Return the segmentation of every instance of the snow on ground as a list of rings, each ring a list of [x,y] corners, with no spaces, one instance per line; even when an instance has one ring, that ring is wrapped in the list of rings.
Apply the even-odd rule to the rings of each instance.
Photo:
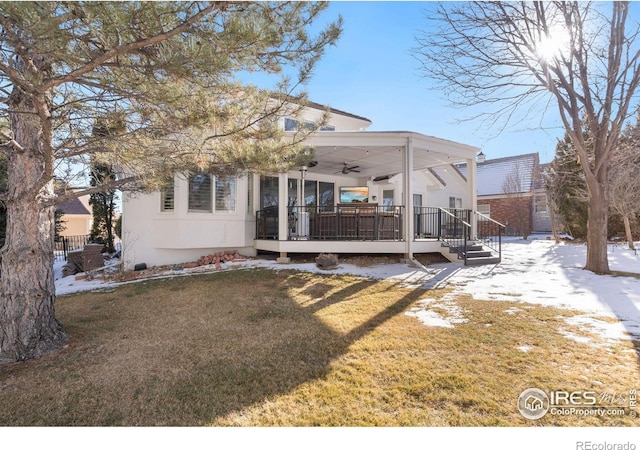
[[[275,270],[292,269],[310,272],[352,275],[395,282],[402,286],[428,289],[448,286],[454,288],[456,293],[469,294],[477,300],[506,300],[529,304],[534,304],[578,311],[583,313],[567,319],[567,325],[576,325],[600,338],[609,340],[630,339],[640,340],[640,278],[597,275],[583,269],[586,259],[586,244],[556,243],[543,237],[529,240],[507,240],[503,242],[503,259],[501,264],[481,266],[464,266],[459,263],[434,264],[423,269],[401,264],[383,264],[371,267],[362,267],[342,263],[334,270],[321,270],[311,263],[285,265],[259,259],[224,264],[224,270],[264,267]],[[455,303],[455,293],[436,302],[426,294],[408,313],[429,326],[451,327],[466,320],[463,312]],[[60,279],[61,263],[56,264],[56,291],[58,295],[96,289],[113,288],[118,283],[110,282],[77,280],[72,276]],[[610,269],[640,274],[640,255],[620,245],[609,245]],[[211,271],[209,267],[165,272],[162,277],[182,276]],[[519,308],[505,308],[505,312],[515,315],[523,311]],[[568,339],[585,340],[584,336],[579,336],[566,332]],[[601,320],[597,318],[608,317],[618,320]]]
[[[455,323],[464,323],[469,321],[464,316],[464,311],[452,300],[441,302],[430,298],[417,301],[417,305],[405,314],[416,317],[420,322],[428,326],[436,327],[453,328]],[[447,315],[442,315],[443,311]]]

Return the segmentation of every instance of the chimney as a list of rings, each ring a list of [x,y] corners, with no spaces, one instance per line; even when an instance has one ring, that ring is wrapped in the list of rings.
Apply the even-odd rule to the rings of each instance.
[[[481,151],[478,155],[477,153],[477,163],[484,163],[486,158],[485,154]]]

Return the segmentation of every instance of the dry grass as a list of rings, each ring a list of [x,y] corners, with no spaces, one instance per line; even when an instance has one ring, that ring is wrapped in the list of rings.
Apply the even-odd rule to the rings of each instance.
[[[424,297],[440,298],[451,291],[426,291],[344,276],[316,275],[286,271],[249,270],[131,284],[109,292],[84,293],[58,299],[57,311],[73,339],[61,355],[0,368],[0,425],[21,426],[83,425],[284,426],[313,425],[338,426],[459,426],[530,425],[595,426],[638,425],[632,418],[587,418],[547,416],[536,422],[526,420],[516,410],[516,399],[522,390],[530,387],[622,393],[637,387],[640,373],[637,350],[628,343],[604,344],[600,348],[563,338],[558,328],[585,333],[564,323],[570,312],[506,302],[478,302],[462,296],[454,299],[469,321],[451,329],[427,327],[403,313]],[[521,310],[516,315],[504,312],[515,305]],[[532,348],[526,354],[517,348],[524,344]]]

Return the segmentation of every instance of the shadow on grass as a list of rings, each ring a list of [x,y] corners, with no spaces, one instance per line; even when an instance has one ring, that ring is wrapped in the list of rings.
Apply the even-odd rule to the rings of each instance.
[[[350,330],[341,334],[315,314],[345,300],[363,303],[374,297],[358,295],[365,289],[375,288],[376,282],[359,280],[337,281],[331,285],[335,292],[306,307],[287,289],[292,273],[257,270],[148,283],[121,288],[112,293],[89,293],[60,299],[58,308],[62,319],[74,337],[75,344],[64,355],[13,367],[8,373],[0,374],[0,404],[11,405],[0,412],[0,425],[87,426],[207,426],[217,419],[290,391],[310,381],[321,379],[329,373],[331,362],[348,351],[349,347],[416,302],[424,292],[420,289],[400,290],[393,296],[381,289],[370,306],[361,304],[359,309],[367,312],[349,319]],[[297,280],[294,284],[307,290],[312,288]],[[324,282],[316,277],[306,283]],[[328,284],[318,292],[329,293]]]
[[[599,275],[584,269],[577,268],[572,262],[576,255],[562,256],[555,247],[547,253],[550,260],[554,261],[562,268],[563,276],[569,281],[576,293],[588,292],[594,295],[599,303],[606,306],[613,313],[623,326],[630,339],[635,352],[638,365],[640,368],[640,320],[640,304],[637,299],[631,298],[639,291],[638,284],[639,274],[619,271],[614,271],[609,275]],[[612,279],[615,283],[615,287],[612,291]],[[620,293],[628,293],[626,297]]]

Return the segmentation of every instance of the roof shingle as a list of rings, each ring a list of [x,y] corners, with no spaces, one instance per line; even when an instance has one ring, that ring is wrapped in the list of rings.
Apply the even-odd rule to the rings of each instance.
[[[61,210],[63,214],[71,214],[88,215],[92,214],[89,211],[82,203],[78,198],[77,198],[64,202],[58,205],[58,210]]]
[[[536,180],[536,173],[539,159],[537,153],[531,153],[529,154],[519,155],[489,160],[477,164],[477,176],[478,196],[501,195],[507,192],[514,193],[525,193],[529,192],[534,188],[534,184]],[[467,172],[466,164],[461,164],[457,166],[461,172],[466,176]],[[516,181],[519,186],[514,190],[511,186],[507,187],[510,181]]]

